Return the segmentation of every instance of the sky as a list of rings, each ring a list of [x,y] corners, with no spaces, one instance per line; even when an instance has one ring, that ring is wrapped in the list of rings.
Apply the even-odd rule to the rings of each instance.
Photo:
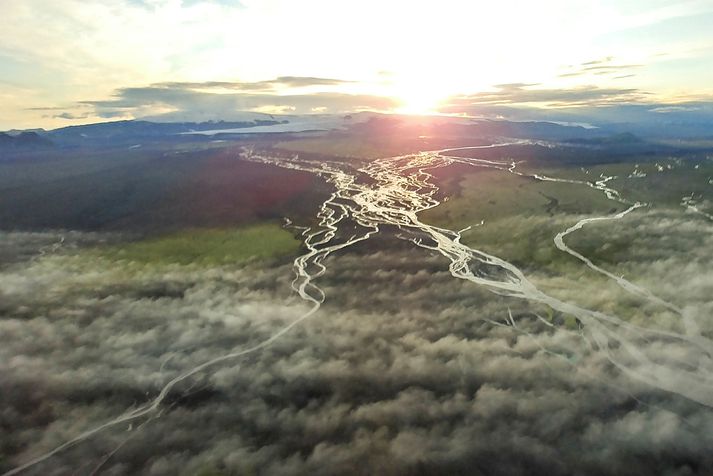
[[[52,0],[25,0],[0,2],[0,129],[62,126],[130,118],[199,119],[236,119],[241,111],[272,113],[339,113],[369,110],[421,113],[439,111],[470,113],[473,105],[512,104],[549,107],[634,103],[674,103],[709,100],[713,93],[713,0],[668,1],[660,0],[427,1],[327,0]]]

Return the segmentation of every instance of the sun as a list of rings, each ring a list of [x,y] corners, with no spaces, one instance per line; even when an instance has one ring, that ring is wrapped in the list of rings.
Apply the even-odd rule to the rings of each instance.
[[[393,97],[399,102],[400,106],[396,109],[398,113],[416,115],[431,115],[439,113],[439,109],[443,104],[449,95],[447,88],[436,82],[417,81],[419,82],[398,83],[394,88]]]

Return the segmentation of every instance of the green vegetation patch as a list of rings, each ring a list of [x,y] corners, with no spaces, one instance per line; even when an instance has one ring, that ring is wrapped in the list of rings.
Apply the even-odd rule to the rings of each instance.
[[[420,215],[425,222],[453,229],[460,229],[484,222],[483,226],[475,226],[462,234],[462,243],[496,255],[529,272],[535,271],[549,275],[559,275],[585,272],[586,268],[579,260],[557,249],[553,241],[556,234],[565,230],[584,216],[607,216],[624,209],[625,205],[608,199],[604,193],[582,184],[541,181],[496,170],[481,170],[452,178],[444,187],[450,199]],[[591,230],[600,230],[597,224],[590,224],[587,233],[575,233],[565,239],[573,248],[603,265],[614,265],[628,252],[630,243],[624,239],[616,239]],[[557,177],[564,176],[566,171],[560,170],[550,175]]]
[[[666,207],[680,207],[681,198],[692,193],[702,200],[713,200],[713,183],[710,182],[713,177],[713,160],[671,157],[655,159],[643,157],[638,160],[612,164],[598,165],[582,169],[574,167],[540,171],[538,173],[560,177],[592,181],[602,175],[617,177],[608,184],[619,192],[629,202],[640,201]]]
[[[290,233],[276,224],[260,224],[236,229],[226,229],[188,230],[166,236],[118,245],[101,250],[102,257],[110,259],[152,264],[192,264],[217,265],[241,263],[251,260],[267,259],[296,253],[302,244]]]
[[[516,216],[553,216],[561,214],[607,214],[623,208],[620,204],[607,199],[603,192],[591,188],[585,185],[542,181],[527,177],[523,177],[497,170],[480,170],[458,177],[458,184],[445,184],[446,193],[452,196],[440,205],[419,215],[424,221],[442,226],[456,229],[475,224],[483,220],[487,223],[504,218]],[[455,196],[450,190],[455,188]]]

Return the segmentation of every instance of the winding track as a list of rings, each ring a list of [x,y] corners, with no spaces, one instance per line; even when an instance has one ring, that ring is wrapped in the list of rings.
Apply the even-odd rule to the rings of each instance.
[[[499,294],[543,304],[564,314],[575,316],[582,324],[589,342],[606,356],[609,361],[623,372],[654,387],[680,395],[713,408],[713,342],[699,334],[691,335],[634,325],[616,316],[583,308],[545,294],[529,281],[521,270],[503,259],[469,247],[461,243],[461,233],[426,224],[420,221],[417,214],[438,205],[435,195],[438,189],[429,181],[431,177],[427,170],[447,166],[456,161],[478,166],[496,168],[521,175],[528,175],[516,171],[514,165],[503,162],[461,158],[444,154],[461,149],[455,148],[406,155],[376,160],[344,177],[336,178],[333,182],[339,189],[343,186],[350,191],[351,204],[347,207],[353,218],[360,223],[376,226],[392,225],[412,235],[410,240],[418,246],[437,251],[450,261],[449,270],[454,277],[482,285]],[[654,340],[683,345],[696,356],[685,362],[672,357],[648,355],[644,349]],[[535,175],[529,175],[535,179],[580,184],[600,190],[610,199],[625,203],[618,193],[606,185],[614,177],[602,177],[594,183]],[[672,309],[678,308],[622,278],[615,281],[628,291]],[[251,160],[291,167],[304,162],[297,157],[289,160],[250,154]],[[581,258],[587,259],[565,245],[562,237],[592,220],[586,219],[559,235],[560,249]],[[599,219],[618,219],[644,204],[635,204],[625,213]],[[372,179],[366,183],[357,182],[355,177],[360,174]],[[468,147],[472,149],[505,146],[512,142],[487,146]],[[609,273],[591,263],[596,272]],[[322,163],[324,170],[332,169],[330,164]]]
[[[688,211],[699,214],[705,217],[710,220],[713,220],[713,214],[708,213],[704,211],[699,208],[698,203],[695,192],[690,193],[692,194],[682,197],[681,206],[685,207]]]
[[[556,178],[538,174],[528,174],[516,170],[517,163],[513,161],[506,169],[506,162],[488,161],[450,156],[452,160],[481,167],[489,167],[507,171],[513,174],[542,181],[573,184],[587,186],[603,192],[608,199],[630,206],[627,209],[613,215],[598,217],[590,217],[582,219],[572,226],[561,232],[557,233],[553,240],[556,247],[560,250],[567,253],[584,263],[592,270],[613,280],[622,288],[630,293],[655,303],[670,310],[679,315],[683,316],[683,310],[677,306],[656,296],[648,290],[639,286],[596,265],[589,259],[567,245],[564,240],[566,236],[581,229],[589,223],[621,219],[638,208],[647,207],[648,204],[640,202],[630,202],[622,198],[619,193],[606,184],[617,177],[601,175],[599,180],[592,182],[570,179]],[[691,331],[699,329],[684,319],[684,323]],[[703,213],[689,205],[689,209],[693,208],[695,212]],[[447,149],[451,151],[458,149]]]
[[[7,476],[18,474],[83,441],[106,429],[142,418],[156,415],[169,394],[179,383],[201,372],[224,362],[261,350],[280,338],[301,322],[317,312],[325,298],[324,292],[311,282],[327,271],[321,261],[331,253],[368,238],[374,233],[378,231],[377,227],[368,225],[363,227],[366,231],[343,242],[336,241],[337,225],[348,216],[347,208],[338,202],[343,196],[350,178],[334,170],[343,187],[335,191],[322,205],[318,213],[319,225],[315,231],[305,230],[305,245],[308,251],[293,262],[296,276],[292,283],[292,288],[305,301],[311,304],[310,309],[268,338],[249,348],[232,352],[207,361],[178,375],[163,386],[158,395],[151,401],[135,409],[84,432],[50,451],[36,457],[3,474]]]
[[[575,316],[583,326],[582,335],[623,373],[657,388],[680,395],[713,408],[713,345],[701,335],[687,335],[637,326],[612,315],[583,308],[543,293],[514,265],[500,258],[462,244],[460,235],[466,230],[454,231],[426,224],[420,221],[418,213],[440,205],[435,196],[438,188],[430,182],[429,170],[461,162],[476,166],[494,168],[541,180],[582,184],[600,190],[611,199],[624,203],[618,193],[606,185],[613,177],[603,177],[595,183],[524,174],[516,170],[516,163],[465,158],[447,154],[465,148],[453,148],[380,159],[358,169],[342,164],[270,157],[245,150],[244,157],[249,160],[318,174],[335,186],[335,190],[321,206],[318,213],[319,223],[315,230],[306,229],[304,233],[307,252],[294,260],[295,277],[291,286],[311,308],[266,339],[253,346],[214,358],[180,374],[165,384],[155,398],[141,406],[85,432],[57,447],[9,471],[5,475],[17,474],[111,427],[158,414],[169,393],[180,383],[201,372],[267,347],[317,311],[325,299],[324,293],[313,281],[325,273],[324,259],[333,253],[370,238],[384,226],[395,226],[407,235],[402,236],[420,247],[435,251],[448,259],[451,276],[484,286],[495,293],[543,304],[564,314]],[[585,219],[556,236],[555,243],[560,249],[573,255],[593,269],[614,279],[625,289],[671,309],[678,309],[643,289],[598,267],[564,243],[564,236],[595,220],[619,219],[644,204],[633,204],[629,209],[614,216]],[[684,345],[692,357],[682,365],[680,361],[647,355],[644,345],[654,340]],[[346,239],[339,236],[339,225],[350,220],[359,232]],[[514,144],[510,143],[466,147],[471,149],[497,147]]]

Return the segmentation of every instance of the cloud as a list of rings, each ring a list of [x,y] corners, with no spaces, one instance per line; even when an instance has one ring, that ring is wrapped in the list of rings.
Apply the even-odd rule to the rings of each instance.
[[[570,66],[567,71],[559,75],[560,78],[588,76],[588,75],[605,76],[617,76],[613,79],[620,79],[635,76],[632,71],[644,66],[640,64],[618,64],[614,62],[614,56],[607,56],[607,57],[595,60],[584,62],[576,66]]]
[[[57,114],[50,116],[53,118],[57,118],[73,120],[85,119],[91,116],[90,115],[89,113],[77,114],[68,112],[64,112],[62,113]]]
[[[586,62],[581,63],[581,66],[586,66],[584,67],[599,65],[608,63],[612,61],[614,57],[610,56],[601,59],[588,61]]]
[[[689,112],[700,111],[702,108],[699,106],[660,106],[662,107],[657,107],[650,109],[651,112],[662,113],[668,113]]]
[[[646,99],[648,93],[634,88],[602,88],[595,86],[584,86],[566,89],[535,88],[535,84],[512,83],[495,86],[497,90],[468,95],[456,96],[450,99],[448,104],[442,109],[447,112],[461,112],[470,106],[485,105],[532,104],[552,107],[575,106],[593,106],[632,103],[640,102]]]
[[[345,253],[325,260],[328,272],[319,282],[329,297],[319,313],[263,351],[205,372],[171,392],[160,418],[110,429],[32,469],[28,474],[60,473],[101,464],[107,474],[248,473],[281,474],[549,474],[694,474],[713,464],[710,452],[713,416],[709,410],[673,395],[655,391],[613,371],[605,355],[583,345],[579,333],[543,325],[533,314],[542,310],[452,278],[441,256],[392,244],[387,251]],[[36,455],[148,399],[176,374],[211,358],[265,339],[304,311],[306,305],[287,292],[292,275],[290,266],[205,267],[168,265],[157,267],[105,262],[81,248],[117,236],[75,234],[70,240],[80,251],[39,253],[41,248],[57,242],[58,233],[9,235],[2,236],[7,256],[20,248],[29,261],[9,263],[0,273],[0,401],[3,407],[3,455],[0,471]],[[655,220],[634,220],[630,235],[654,236],[644,226],[676,232],[677,239],[698,239],[705,227],[698,222],[682,227],[672,214],[658,214]],[[634,245],[640,267],[665,254],[664,247]],[[504,322],[510,308],[522,332],[488,323],[484,318]],[[662,263],[650,269],[667,276],[673,263]],[[708,247],[691,247],[702,257]],[[692,288],[684,281],[676,292]],[[661,355],[671,349],[651,347]]]
[[[277,90],[282,87],[297,88],[341,84],[343,80],[305,77],[282,77],[274,80],[255,83],[223,82],[189,83],[160,83],[145,87],[122,88],[116,91],[113,98],[108,100],[84,101],[80,104],[91,106],[100,117],[110,117],[118,114],[134,117],[159,116],[165,113],[175,113],[194,114],[228,120],[236,113],[242,111],[270,111],[277,113],[288,111],[292,113],[303,114],[318,110],[328,113],[338,113],[365,110],[388,110],[396,107],[397,102],[393,99],[382,96],[351,94],[324,91],[307,93],[287,93]],[[231,92],[216,92],[219,89]]]
[[[541,85],[537,83],[505,83],[501,84],[494,85],[495,88],[506,91],[516,91],[521,89]]]
[[[27,111],[32,111],[47,112],[41,117],[46,118],[58,119],[75,120],[86,119],[92,117],[91,106],[86,104],[68,104],[70,105],[39,107],[34,107],[26,108]]]
[[[287,76],[283,76],[272,80],[253,82],[205,81],[207,82],[165,82],[154,84],[151,88],[182,89],[196,90],[225,89],[255,91],[268,91],[283,90],[286,88],[303,88],[313,86],[338,86],[352,83],[352,81],[328,78]]]

